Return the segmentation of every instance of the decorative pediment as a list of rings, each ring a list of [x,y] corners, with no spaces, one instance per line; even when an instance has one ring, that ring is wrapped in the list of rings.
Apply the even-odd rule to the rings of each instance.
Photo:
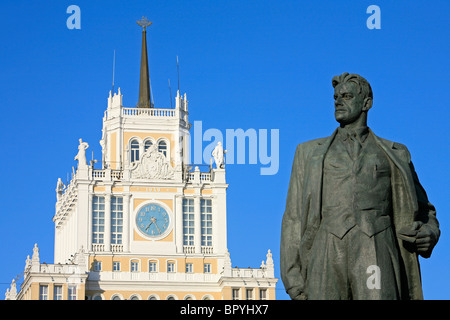
[[[152,145],[141,156],[139,161],[135,162],[131,170],[131,178],[138,179],[158,179],[163,180],[174,179],[174,170],[171,166],[167,158],[160,152],[158,152],[156,145]]]

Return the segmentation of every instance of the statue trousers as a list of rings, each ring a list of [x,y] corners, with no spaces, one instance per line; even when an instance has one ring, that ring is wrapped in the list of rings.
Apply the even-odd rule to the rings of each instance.
[[[316,234],[311,251],[307,272],[305,292],[308,300],[345,300],[349,299],[356,300],[383,300],[400,299],[400,273],[399,254],[396,239],[391,226],[371,236],[365,233],[356,225],[346,233],[342,239],[330,233],[323,223]]]

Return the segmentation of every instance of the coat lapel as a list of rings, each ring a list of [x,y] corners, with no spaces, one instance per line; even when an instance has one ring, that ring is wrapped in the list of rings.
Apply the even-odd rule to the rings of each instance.
[[[323,170],[324,157],[328,150],[337,133],[337,128],[329,138],[319,140],[312,151],[311,156],[308,162],[308,168],[306,169],[307,175],[306,182],[307,190],[306,194],[307,198],[304,201],[305,208],[303,208],[303,212],[307,212],[305,225],[308,229],[306,237],[314,235],[318,228],[320,223],[321,213],[322,192]]]

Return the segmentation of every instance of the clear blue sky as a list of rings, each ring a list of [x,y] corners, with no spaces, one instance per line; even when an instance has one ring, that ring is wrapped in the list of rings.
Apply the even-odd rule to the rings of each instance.
[[[431,258],[421,261],[424,294],[427,299],[450,299],[449,181],[449,105],[449,1],[300,1],[228,0],[196,1],[74,1],[3,1],[0,10],[1,47],[0,52],[0,76],[1,103],[0,132],[3,151],[0,161],[1,178],[0,253],[0,299],[13,278],[23,270],[27,253],[31,255],[34,243],[38,242],[42,261],[53,263],[54,212],[56,180],[60,176],[64,182],[73,165],[79,138],[89,142],[95,158],[101,159],[100,141],[103,115],[111,86],[113,50],[116,50],[116,87],[121,86],[125,107],[135,106],[138,96],[141,30],[135,21],[145,15],[153,22],[148,33],[150,73],[156,107],[170,107],[168,81],[170,77],[174,94],[177,80],[176,55],[180,56],[180,89],[188,94],[191,122],[203,120],[203,129],[216,128],[225,133],[225,129],[280,129],[279,172],[271,176],[260,176],[261,163],[227,165],[228,199],[228,244],[233,266],[258,268],[268,249],[272,249],[276,273],[279,278],[279,244],[281,225],[294,151],[298,143],[330,135],[338,124],[334,121],[331,77],[342,72],[360,73],[371,83],[374,93],[374,105],[369,114],[369,125],[378,136],[407,144],[420,179],[437,211],[443,234]],[[66,27],[67,7],[76,3],[81,9],[81,30],[70,30]],[[366,8],[373,3],[381,7],[381,30],[368,30]],[[278,299],[287,299],[280,279],[277,288]]]

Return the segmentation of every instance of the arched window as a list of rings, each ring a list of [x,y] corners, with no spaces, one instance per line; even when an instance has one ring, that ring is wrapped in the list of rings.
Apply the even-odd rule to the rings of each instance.
[[[131,141],[130,146],[130,152],[131,156],[130,158],[131,162],[134,162],[139,160],[139,142],[135,139]]]
[[[163,153],[164,156],[167,157],[167,143],[164,141],[160,141],[158,144],[158,151],[162,153]]]
[[[144,147],[144,152],[148,150],[147,149],[153,145],[153,142],[151,140],[147,140],[146,142],[145,140]]]

